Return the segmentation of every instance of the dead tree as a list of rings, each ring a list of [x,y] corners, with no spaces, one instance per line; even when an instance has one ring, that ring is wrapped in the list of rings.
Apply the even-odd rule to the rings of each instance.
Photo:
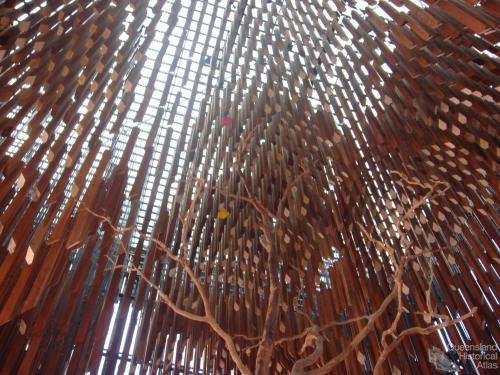
[[[373,330],[376,323],[384,316],[390,317],[391,323],[382,333],[380,340],[381,350],[374,368],[374,374],[379,375],[383,373],[383,364],[393,350],[399,345],[404,338],[413,335],[428,335],[439,330],[456,324],[471,317],[476,311],[475,306],[470,312],[455,318],[436,313],[431,296],[431,289],[433,278],[433,269],[430,257],[443,250],[439,248],[424,252],[415,251],[413,244],[406,239],[405,228],[407,219],[416,215],[421,207],[437,197],[444,195],[449,188],[449,184],[439,181],[425,183],[408,177],[398,172],[393,172],[400,182],[409,186],[418,186],[427,192],[418,199],[415,199],[406,211],[394,219],[399,238],[399,244],[402,251],[396,252],[393,247],[373,237],[362,224],[358,223],[360,229],[369,242],[373,244],[379,252],[387,255],[393,267],[391,291],[373,313],[344,321],[332,321],[320,327],[307,316],[310,326],[297,335],[277,339],[276,334],[279,319],[280,301],[279,284],[286,282],[280,279],[280,238],[274,234],[286,228],[286,219],[283,214],[287,195],[298,182],[311,175],[311,171],[305,170],[287,185],[274,213],[252,195],[242,196],[223,191],[220,194],[236,201],[243,201],[254,209],[260,219],[260,243],[267,256],[269,290],[263,333],[254,339],[239,334],[240,338],[259,341],[243,350],[257,349],[256,363],[246,363],[241,354],[242,350],[235,344],[235,338],[218,323],[211,309],[206,287],[192,269],[186,256],[189,251],[188,232],[194,218],[199,198],[206,189],[210,189],[203,180],[196,180],[196,192],[182,220],[181,251],[177,256],[162,242],[141,233],[140,236],[154,243],[173,261],[179,264],[191,280],[202,302],[204,314],[200,315],[178,307],[174,301],[157,285],[153,282],[132,262],[127,263],[131,270],[137,273],[148,285],[159,293],[161,301],[171,308],[175,313],[187,319],[207,324],[216,335],[221,339],[240,372],[244,374],[269,374],[275,348],[283,343],[298,340],[304,340],[300,353],[304,358],[297,358],[291,370],[292,375],[309,374],[329,374],[355,351],[359,361],[364,359],[359,350],[360,344]],[[410,261],[423,257],[428,265],[428,286],[426,292],[426,311],[412,311],[404,304],[404,297],[410,293],[411,286],[405,284],[403,277]],[[322,332],[335,325],[344,325],[360,320],[364,325],[343,350],[332,358],[323,358],[323,363],[318,366],[317,362],[322,357],[325,339]],[[399,329],[401,318],[404,313],[422,315],[428,325]],[[114,226],[108,218],[91,211],[94,216],[105,222],[117,236],[134,229],[130,228],[121,229]],[[249,188],[245,182],[247,193]]]

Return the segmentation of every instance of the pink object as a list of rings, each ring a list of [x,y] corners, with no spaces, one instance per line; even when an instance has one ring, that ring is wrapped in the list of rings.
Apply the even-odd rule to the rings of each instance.
[[[224,127],[228,127],[232,125],[232,121],[233,121],[232,117],[228,116],[223,116],[222,121],[222,123]]]

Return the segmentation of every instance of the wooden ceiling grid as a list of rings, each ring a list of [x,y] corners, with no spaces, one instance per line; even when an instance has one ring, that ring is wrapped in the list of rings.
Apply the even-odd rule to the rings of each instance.
[[[209,294],[211,310],[221,326],[232,335],[260,336],[263,328],[269,290],[269,268],[266,252],[259,240],[259,216],[251,205],[233,197],[249,194],[274,213],[283,198],[286,225],[275,233],[280,249],[281,301],[277,337],[293,336],[309,324],[302,311],[320,325],[373,313],[391,291],[394,262],[374,243],[374,239],[393,248],[398,257],[409,252],[417,256],[404,271],[405,304],[425,312],[429,275],[433,269],[431,293],[438,313],[454,318],[478,307],[473,317],[433,335],[406,337],[384,364],[386,373],[432,373],[426,349],[470,343],[494,344],[498,337],[498,204],[499,40],[499,4],[497,0],[265,1],[53,1],[0,1],[0,174],[0,373],[187,373],[230,373],[237,370],[222,340],[205,324],[181,318],[160,301],[159,293],[127,266],[134,264],[181,308],[197,314],[204,312],[200,297],[185,271],[142,233],[149,234],[179,254],[186,224],[188,236],[187,260]],[[335,368],[335,373],[370,373],[380,355],[381,335],[397,313],[392,306],[353,354]],[[358,321],[326,330],[325,348],[314,369],[344,350],[364,325]],[[301,340],[275,347],[271,372],[287,373],[300,356]],[[447,182],[447,193],[428,200],[412,215],[404,216],[435,181]],[[424,314],[406,313],[400,325],[402,329],[428,323]],[[256,350],[243,350],[249,343],[240,337],[235,339],[245,364],[255,363]],[[284,196],[288,185],[305,169],[310,172]],[[194,220],[181,222],[194,203]],[[136,229],[117,233],[111,226]],[[109,219],[107,224],[89,210]],[[403,233],[396,225],[403,218]],[[472,362],[468,371],[479,371]]]

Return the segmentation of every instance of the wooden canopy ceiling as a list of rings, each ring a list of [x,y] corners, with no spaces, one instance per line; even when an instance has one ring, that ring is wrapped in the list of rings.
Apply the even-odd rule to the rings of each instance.
[[[240,373],[225,341],[208,324],[179,316],[165,302],[165,295],[180,309],[200,316],[206,309],[185,265],[193,272],[209,299],[208,307],[222,329],[230,335],[243,362],[253,371],[260,338],[264,329],[273,276],[279,281],[279,308],[275,329],[271,373],[288,373],[300,357],[304,337],[288,341],[312,324],[321,328],[325,343],[320,356],[307,370],[344,374],[371,373],[385,351],[383,335],[404,306],[396,332],[464,317],[462,322],[422,335],[406,335],[381,364],[384,373],[432,373],[427,350],[434,346],[445,351],[463,344],[495,344],[498,339],[498,125],[500,118],[499,2],[495,0],[249,1],[129,1],[89,0],[82,1],[0,0],[0,374],[164,373]],[[358,345],[352,343],[368,322],[356,318],[372,315],[399,284],[402,304],[391,303]],[[262,235],[266,222],[256,205],[276,215],[269,225],[279,260],[274,266]],[[477,360],[461,364],[468,373],[480,372]],[[164,248],[186,260],[176,263]],[[334,366],[330,362],[346,351],[347,355]]]

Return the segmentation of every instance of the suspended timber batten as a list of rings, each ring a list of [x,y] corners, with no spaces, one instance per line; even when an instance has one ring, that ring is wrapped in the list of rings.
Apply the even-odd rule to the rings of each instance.
[[[0,374],[147,373],[225,373],[240,372],[224,340],[207,324],[182,317],[161,301],[163,293],[180,309],[203,316],[203,299],[182,264],[168,257],[161,243],[184,260],[206,291],[210,311],[221,328],[231,335],[243,363],[255,371],[259,339],[263,335],[273,280],[278,280],[279,305],[273,338],[279,340],[302,333],[312,322],[323,329],[324,347],[308,370],[320,369],[351,345],[368,321],[356,318],[373,314],[396,288],[398,263],[407,258],[401,276],[403,312],[396,331],[432,325],[466,316],[463,321],[428,334],[405,336],[385,359],[384,334],[399,313],[394,300],[354,349],[327,373],[371,373],[383,356],[382,373],[432,373],[435,369],[428,352],[433,346],[444,351],[466,344],[494,345],[498,339],[498,161],[500,4],[496,0],[276,1],[28,1],[0,0]],[[313,351],[302,353],[304,338],[282,341],[272,351],[271,373],[289,373],[296,362]],[[274,228],[269,245],[262,238],[266,222],[253,203],[241,197],[251,198],[268,212],[279,215],[267,226]],[[462,363],[465,373],[481,373],[477,360]]]

